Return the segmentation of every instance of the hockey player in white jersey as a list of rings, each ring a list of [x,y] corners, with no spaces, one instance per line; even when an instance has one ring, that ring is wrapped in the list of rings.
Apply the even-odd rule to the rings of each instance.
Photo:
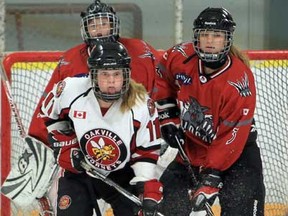
[[[162,199],[162,185],[157,179],[155,168],[160,151],[160,135],[158,115],[153,102],[142,85],[135,82],[130,78],[130,59],[124,46],[117,42],[106,42],[95,46],[88,60],[88,64],[90,71],[89,75],[85,77],[79,77],[67,78],[55,85],[42,103],[41,112],[49,133],[49,143],[54,150],[55,158],[64,171],[58,182],[57,215],[62,216],[66,215],[73,216],[83,215],[87,216],[92,215],[96,200],[101,198],[111,205],[115,216],[132,216],[137,215],[152,216],[157,214],[157,210]],[[103,175],[107,176],[119,185],[140,197],[142,201],[142,207],[140,211],[131,201],[99,179],[93,178],[87,174],[80,164],[83,160]]]

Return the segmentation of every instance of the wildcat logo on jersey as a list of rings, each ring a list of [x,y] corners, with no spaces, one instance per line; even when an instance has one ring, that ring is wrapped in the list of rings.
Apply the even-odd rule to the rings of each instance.
[[[251,90],[249,88],[249,80],[247,75],[245,72],[245,74],[241,81],[234,82],[230,81],[227,82],[232,86],[236,88],[239,93],[241,97],[247,97],[252,95]]]
[[[213,116],[211,115],[205,114],[209,109],[208,107],[202,106],[201,105],[195,98],[190,97],[190,100],[183,104],[182,126],[184,130],[189,131],[193,134],[209,144],[216,138],[216,133],[213,128]]]
[[[121,165],[127,156],[127,149],[124,143],[119,136],[111,131],[104,129],[94,129],[85,133],[81,138],[80,143],[81,149],[88,160],[89,160],[90,164],[98,168],[108,171],[114,170]]]

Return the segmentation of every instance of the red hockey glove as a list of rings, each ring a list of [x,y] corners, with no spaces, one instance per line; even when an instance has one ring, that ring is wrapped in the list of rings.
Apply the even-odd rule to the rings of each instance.
[[[48,139],[49,143],[54,151],[54,156],[58,163],[61,167],[74,173],[78,173],[84,171],[80,164],[80,161],[83,160],[84,156],[80,149],[80,148],[75,132],[72,130],[62,131],[58,130],[54,130],[48,134]]]
[[[191,197],[190,197],[192,205],[192,211],[200,211],[204,209],[205,209],[205,203],[209,203],[211,206],[214,202],[219,193],[219,191],[222,187],[221,171],[219,171],[211,169],[206,169],[200,173],[200,181],[197,186],[191,193]]]
[[[145,182],[141,182],[137,183],[137,187],[138,187],[140,193],[143,193],[142,198],[143,198],[142,203],[142,209],[139,213],[138,215],[141,216],[156,216],[159,208],[159,206],[163,198],[162,191],[163,193],[163,187],[162,183],[155,179]]]

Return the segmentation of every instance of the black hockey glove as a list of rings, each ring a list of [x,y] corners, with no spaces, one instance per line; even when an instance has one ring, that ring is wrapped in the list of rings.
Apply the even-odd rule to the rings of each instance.
[[[161,131],[162,137],[165,141],[167,143],[173,148],[179,148],[179,144],[182,145],[185,143],[185,135],[182,129],[181,128],[177,128],[174,124],[169,124],[161,126]]]
[[[81,161],[84,161],[84,155],[80,149],[72,149],[71,153],[71,157],[72,165],[77,171],[82,172],[85,170],[81,165]]]
[[[198,184],[195,189],[191,191],[190,196],[190,198],[192,206],[192,212],[194,212],[201,211],[205,209],[205,203],[208,202],[210,206],[211,205],[213,204],[215,200],[219,193],[219,191],[222,187],[223,185],[221,177],[222,172],[217,170],[211,169],[207,169],[200,172],[200,180]]]
[[[140,212],[139,210],[138,216],[156,216],[159,208],[159,206],[163,198],[163,187],[162,183],[155,179],[145,182],[141,182],[137,183],[138,194],[139,193],[142,200],[142,208]]]

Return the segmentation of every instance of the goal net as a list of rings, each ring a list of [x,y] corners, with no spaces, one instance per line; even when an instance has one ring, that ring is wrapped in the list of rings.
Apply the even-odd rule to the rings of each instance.
[[[288,99],[287,95],[288,89],[288,51],[250,51],[248,54],[251,60],[251,66],[254,73],[256,83],[257,93],[256,113],[255,117],[256,121],[256,127],[258,130],[258,143],[261,150],[263,162],[264,178],[266,189],[266,210],[265,215],[271,215],[276,216],[285,215],[285,211],[287,211],[288,197],[288,168],[288,150],[287,146],[288,142]]]
[[[288,99],[287,95],[288,89],[288,51],[247,51],[251,61],[252,70],[255,76],[257,91],[256,124],[259,134],[258,139],[258,143],[261,149],[264,169],[264,174],[266,189],[266,193],[265,216],[282,216],[287,209],[288,203],[288,150],[287,146],[288,140]],[[62,53],[63,52],[15,52],[5,54],[2,60],[5,71],[11,82],[13,98],[18,107],[24,125],[26,129],[28,128],[33,112],[40,97]],[[1,186],[9,172],[12,164],[17,162],[19,156],[22,152],[21,146],[22,142],[17,129],[17,125],[12,116],[5,92],[1,84]],[[38,215],[32,205],[30,209],[20,209],[3,196],[1,196],[1,216],[20,215]],[[110,212],[105,215],[112,215]]]

